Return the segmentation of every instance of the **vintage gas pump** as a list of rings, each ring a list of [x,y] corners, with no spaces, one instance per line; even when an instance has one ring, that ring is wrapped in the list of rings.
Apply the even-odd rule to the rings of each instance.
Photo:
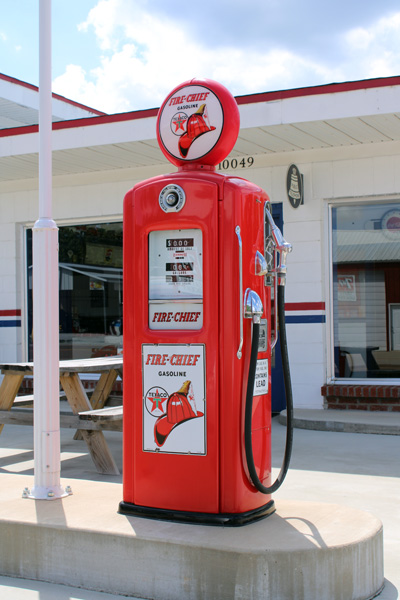
[[[290,380],[284,331],[284,298],[282,292],[286,273],[285,256],[291,249],[272,220],[267,194],[257,186],[241,178],[218,173],[215,168],[232,150],[239,132],[239,111],[233,96],[221,85],[213,81],[194,79],[175,88],[164,101],[157,119],[157,136],[162,152],[178,168],[177,172],[143,181],[126,194],[124,202],[124,429],[123,500],[118,508],[121,513],[193,522],[238,525],[266,516],[275,510],[271,494],[282,482],[287,470],[291,447],[291,434],[287,434],[286,457],[278,480],[271,486],[271,348],[276,340],[279,316],[281,345],[286,353],[286,387],[288,395],[288,425],[290,430],[291,404]],[[274,298],[274,315],[271,321],[271,294]]]

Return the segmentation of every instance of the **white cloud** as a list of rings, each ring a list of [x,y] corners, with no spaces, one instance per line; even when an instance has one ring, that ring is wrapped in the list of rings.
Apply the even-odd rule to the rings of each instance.
[[[135,14],[124,9],[125,0],[101,0],[95,8],[91,10],[85,23],[80,26],[82,30],[94,26],[100,47],[104,50],[100,66],[88,73],[76,65],[69,65],[64,74],[53,82],[53,91],[107,112],[118,112],[159,106],[172,88],[188,79],[195,77],[214,79],[224,84],[235,94],[251,93],[283,86],[300,85],[300,79],[296,78],[302,72],[316,73],[318,80],[326,81],[329,74],[324,69],[289,52],[273,50],[267,53],[243,50],[239,47],[227,47],[218,49],[203,46],[187,37],[184,30],[172,21],[160,20],[157,16],[135,9]]]
[[[82,67],[77,65],[68,65],[64,74],[56,79],[52,82],[52,88],[53,92],[82,103],[93,108],[98,108],[97,105],[98,100],[97,96],[96,87],[94,83],[87,80],[86,73]]]
[[[174,86],[194,77],[206,77],[222,82],[234,95],[328,83],[334,81],[392,75],[400,72],[400,12],[388,19],[382,19],[369,29],[358,27],[348,32],[342,41],[345,57],[333,62],[323,55],[302,55],[284,48],[270,47],[263,51],[246,48],[240,45],[240,37],[237,45],[212,47],[204,40],[190,36],[185,27],[173,18],[161,17],[154,11],[150,12],[147,0],[100,0],[79,27],[82,33],[93,27],[102,54],[99,66],[87,73],[79,65],[68,65],[65,72],[53,82],[53,90],[95,108],[109,112],[121,112],[158,106]]]
[[[344,40],[346,45],[349,59],[347,67],[347,71],[354,69],[356,65],[360,73],[360,78],[379,77],[383,77],[397,75],[400,73],[400,11],[388,17],[381,18],[369,28],[358,28],[350,30],[346,35]]]
[[[373,38],[373,36],[371,32],[359,27],[349,31],[346,35],[347,43],[355,49],[364,50],[370,45]]]
[[[87,31],[90,26],[94,28],[96,36],[102,49],[105,50],[113,49],[115,46],[114,38],[115,34],[115,30],[118,20],[119,11],[124,9],[119,0],[102,0],[92,9],[91,9],[85,22],[78,25],[78,30],[83,31]]]

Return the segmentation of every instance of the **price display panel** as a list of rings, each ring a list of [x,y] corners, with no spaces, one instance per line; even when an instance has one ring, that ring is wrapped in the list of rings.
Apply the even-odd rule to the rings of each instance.
[[[188,229],[186,230],[174,230],[154,231],[149,234],[149,328],[154,329],[201,329],[203,322],[203,267],[202,232],[198,229]]]

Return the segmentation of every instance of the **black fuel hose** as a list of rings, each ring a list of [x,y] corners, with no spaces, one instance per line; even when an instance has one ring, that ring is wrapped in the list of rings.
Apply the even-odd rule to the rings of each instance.
[[[270,494],[276,491],[282,484],[286,476],[289,466],[292,451],[293,439],[293,401],[287,344],[285,318],[285,308],[284,285],[278,286],[278,317],[281,353],[282,361],[287,412],[286,438],[284,460],[279,474],[273,485],[266,487],[260,480],[255,467],[253,454],[252,435],[252,417],[254,386],[257,362],[259,335],[259,324],[253,322],[253,331],[251,351],[246,398],[245,415],[245,450],[247,465],[251,481],[258,491],[264,494]]]

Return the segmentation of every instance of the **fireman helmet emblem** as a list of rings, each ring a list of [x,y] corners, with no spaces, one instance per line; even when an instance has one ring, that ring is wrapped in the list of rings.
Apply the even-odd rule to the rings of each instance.
[[[183,158],[186,158],[191,144],[200,136],[208,132],[215,130],[215,127],[207,125],[206,120],[206,105],[204,104],[193,114],[187,119],[186,131],[181,136],[178,144],[180,153]]]
[[[156,422],[154,428],[154,438],[157,446],[162,447],[168,436],[175,427],[191,419],[203,416],[202,412],[196,410],[193,391],[193,387],[191,381],[185,381],[179,390],[170,395],[167,402],[166,413],[159,417]]]

